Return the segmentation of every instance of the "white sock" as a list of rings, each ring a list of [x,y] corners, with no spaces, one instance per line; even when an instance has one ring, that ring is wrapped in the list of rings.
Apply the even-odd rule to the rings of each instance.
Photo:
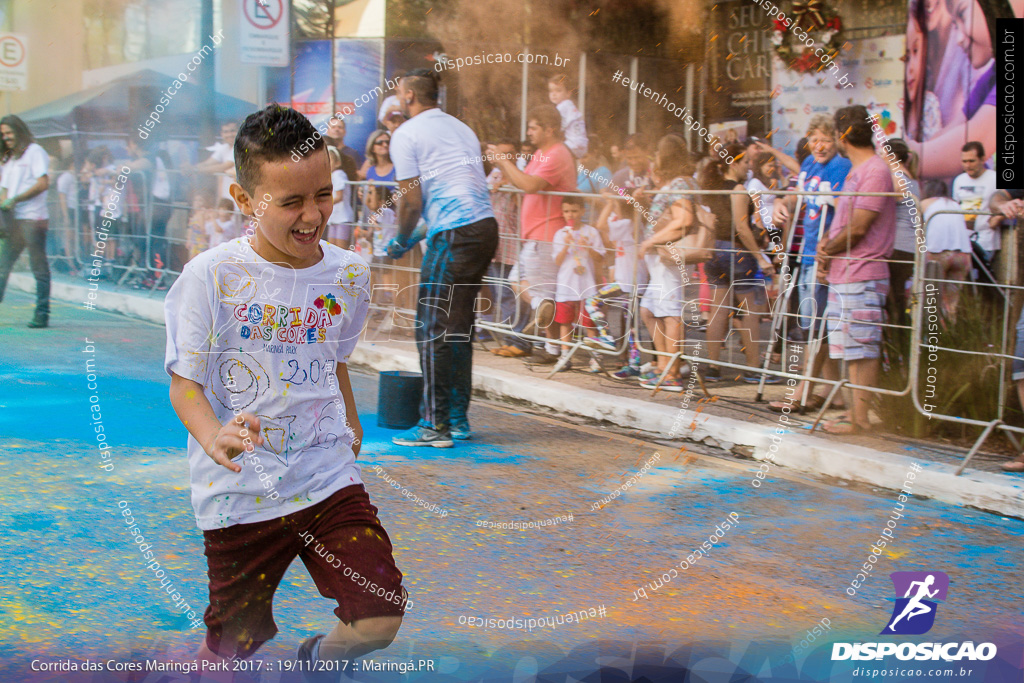
[[[550,342],[545,342],[545,351],[550,354],[555,355],[560,355],[561,353],[562,347],[558,345],[553,344]]]

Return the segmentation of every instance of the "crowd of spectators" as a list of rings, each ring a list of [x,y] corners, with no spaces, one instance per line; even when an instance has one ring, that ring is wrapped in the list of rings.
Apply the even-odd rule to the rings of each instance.
[[[694,366],[672,356],[700,337],[709,362],[699,364],[703,381],[778,382],[761,367],[779,367],[777,332],[810,350],[809,376],[877,386],[885,325],[909,325],[909,294],[915,251],[925,251],[929,276],[938,279],[944,320],[956,321],[963,282],[997,283],[1008,266],[1001,262],[1002,231],[1024,210],[1024,194],[997,190],[982,142],[970,141],[961,149],[961,172],[948,184],[938,179],[919,183],[915,145],[878,135],[864,106],[813,116],[793,157],[758,137],[727,144],[727,157],[699,156],[677,132],[650,139],[638,133],[612,145],[588,134],[565,74],[548,79],[549,104],[534,107],[528,114],[527,139],[499,138],[481,150],[501,239],[489,268],[479,338],[497,341],[493,354],[570,370],[577,341],[606,355],[579,354],[585,369],[648,388],[681,392]],[[225,122],[203,161],[175,166],[167,152],[133,138],[117,156],[104,146],[90,150],[78,168],[53,158],[60,223],[81,227],[61,232],[56,248],[67,271],[87,270],[75,241],[87,244],[103,212],[116,222],[103,259],[103,273],[112,279],[128,269],[136,286],[167,286],[162,275],[204,250],[242,234],[243,224],[226,189],[233,182],[235,122]],[[345,121],[333,119],[326,132],[336,203],[325,238],[340,246],[361,251],[380,282],[393,287],[377,302],[413,310],[419,249],[393,261],[383,249],[396,229],[390,137],[405,119],[393,97],[383,101],[374,130],[361,153],[346,144]],[[824,428],[845,435],[870,429],[871,393],[857,390],[850,393],[849,412]],[[796,410],[819,408],[828,385],[799,387]],[[168,227],[174,207],[188,206],[183,239],[169,240]],[[634,338],[629,302],[638,293],[641,340]],[[902,193],[905,197],[833,196],[840,192]],[[742,360],[722,356],[732,336],[737,338]],[[128,168],[130,181],[117,191],[114,178]],[[1014,371],[1024,397],[1024,361]],[[782,310],[785,324],[775,326],[768,313]],[[746,368],[738,372],[718,365],[721,360]],[[384,184],[357,189],[356,180]]]
[[[917,181],[917,157],[905,141],[881,136],[863,105],[813,117],[794,158],[757,138],[728,147],[729,165],[717,157],[696,158],[679,135],[670,134],[652,142],[637,134],[610,150],[591,135],[583,157],[575,157],[565,143],[566,123],[556,112],[539,107],[530,111],[527,132],[535,152],[525,166],[510,157],[516,141],[506,138],[487,147],[493,166],[488,177],[503,244],[493,262],[483,321],[515,323],[510,333],[484,329],[479,337],[500,341],[492,354],[570,370],[576,342],[608,351],[619,350],[622,365],[607,374],[653,389],[682,392],[690,366],[671,355],[685,347],[687,332],[700,333],[709,363],[700,363],[703,381],[779,382],[778,378],[760,371],[768,354],[779,370],[777,348],[768,343],[769,310],[786,309],[788,341],[811,348],[810,376],[867,387],[879,386],[884,330],[910,326],[910,289],[916,251],[924,251],[929,277],[939,280],[941,306],[946,324],[955,322],[963,282],[998,280],[1000,231],[1024,206],[1020,195],[995,191],[993,170],[984,167],[985,151],[978,141],[962,147],[962,173],[953,180],[951,193],[943,180]],[[871,430],[872,392],[856,389],[832,402],[847,412],[823,426],[829,433],[850,434]],[[773,410],[808,410],[822,406],[829,384],[797,387],[798,402],[773,402]],[[644,353],[632,337],[627,303],[635,287],[642,289],[638,311],[646,343],[659,354]],[[743,356],[741,373],[719,367],[724,345],[734,330]],[[582,211],[558,196],[539,192],[571,192],[590,194]],[[592,361],[583,369],[604,373],[606,364]],[[892,196],[833,196],[844,191]],[[592,227],[602,244],[582,238]],[[505,186],[525,193],[518,202]],[[701,234],[710,223],[714,241]],[[566,236],[581,235],[566,247]],[[677,245],[672,258],[664,247]],[[687,285],[699,292],[695,302]]]

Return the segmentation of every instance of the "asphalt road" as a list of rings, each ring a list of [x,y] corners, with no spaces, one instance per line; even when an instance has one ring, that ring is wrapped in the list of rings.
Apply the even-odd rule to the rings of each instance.
[[[377,378],[356,372],[352,377],[366,440],[360,457],[366,486],[396,547],[396,558],[414,602],[396,642],[374,661],[431,661],[407,675],[359,671],[355,680],[533,680],[577,680],[601,667],[619,671],[600,680],[633,680],[654,669],[677,681],[687,666],[693,680],[727,680],[738,669],[767,680],[859,680],[851,671],[863,662],[830,662],[831,642],[875,642],[891,615],[893,592],[890,571],[939,571],[950,575],[950,590],[928,635],[896,637],[914,642],[988,640],[999,644],[999,656],[968,681],[1020,680],[1024,620],[1017,572],[1023,558],[1024,522],[910,497],[893,533],[895,540],[877,554],[874,570],[853,597],[846,592],[897,503],[892,493],[797,476],[773,467],[759,489],[751,485],[757,465],[679,442],[667,444],[477,401],[470,412],[476,438],[450,449],[404,449],[390,444],[391,431],[376,427]],[[6,502],[0,510],[6,550],[0,571],[0,679],[28,680],[32,661],[185,660],[200,644],[203,630],[191,628],[160,588],[121,525],[118,502],[126,502],[181,594],[199,611],[206,606],[205,558],[188,497],[185,433],[168,403],[163,328],[116,315],[56,303],[51,330],[26,330],[31,301],[12,291],[0,308],[0,490]],[[330,628],[332,603],[318,595],[300,563],[294,563],[276,595],[274,614],[281,631],[256,657],[265,667],[290,656],[301,639]],[[541,620],[583,610],[587,620],[526,630],[470,625],[478,619]],[[114,456],[114,471],[104,471],[94,439],[89,396],[94,393]],[[526,530],[481,527],[570,516],[572,520]],[[817,625],[823,632],[790,664],[781,661]],[[651,468],[615,499],[598,504],[650,462]],[[35,674],[34,680],[91,680],[66,673]],[[700,558],[693,552],[717,530],[720,536]],[[87,389],[87,360],[94,362],[96,392]],[[446,514],[431,512],[410,499],[413,495]]]

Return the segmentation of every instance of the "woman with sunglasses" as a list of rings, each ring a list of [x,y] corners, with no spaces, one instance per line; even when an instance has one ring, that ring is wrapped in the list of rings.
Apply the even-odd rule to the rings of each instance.
[[[386,130],[376,130],[368,139],[366,149],[366,159],[359,171],[359,179],[374,181],[394,181],[395,177],[394,166],[389,155],[390,141],[390,133]]]

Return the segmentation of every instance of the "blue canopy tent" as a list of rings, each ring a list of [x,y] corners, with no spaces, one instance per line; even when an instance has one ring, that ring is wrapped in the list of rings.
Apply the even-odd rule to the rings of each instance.
[[[74,137],[76,133],[89,135],[120,136],[134,130],[148,118],[162,95],[176,79],[151,70],[142,70],[103,85],[61,98],[19,114],[37,138]],[[153,135],[162,138],[196,138],[199,114],[204,109],[203,88],[186,81],[165,106]],[[240,122],[259,107],[255,103],[213,92],[213,113],[218,122],[229,120]]]

